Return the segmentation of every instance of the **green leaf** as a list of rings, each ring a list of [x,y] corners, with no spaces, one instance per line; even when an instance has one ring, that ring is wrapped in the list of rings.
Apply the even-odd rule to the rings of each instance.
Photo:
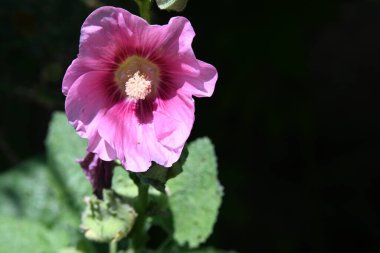
[[[156,0],[158,7],[163,10],[173,10],[179,12],[184,10],[186,6],[187,2],[187,0]]]
[[[69,236],[65,232],[57,230],[49,230],[45,227],[37,222],[24,219],[21,219],[4,216],[0,216],[0,252],[9,253],[18,253],[22,252],[35,253],[50,253],[57,252],[59,249],[67,246],[69,242]]]
[[[67,206],[61,193],[61,189],[57,183],[51,169],[46,164],[44,158],[34,158],[23,163],[5,173],[0,175],[0,215],[7,215],[17,217],[22,217],[38,221],[50,226],[54,226],[61,222],[62,224],[74,226],[79,219],[76,219]]]
[[[91,186],[81,168],[76,160],[84,157],[86,153],[86,141],[78,136],[72,126],[68,123],[66,115],[62,112],[54,112],[50,125],[46,142],[48,159],[49,166],[53,169],[58,176],[57,177],[65,192],[65,195],[75,208],[79,210],[84,206],[83,197],[92,193]]]
[[[193,248],[205,241],[212,232],[214,224],[216,220],[222,197],[222,188],[217,179],[217,167],[216,158],[213,146],[211,142],[208,138],[201,138],[191,143],[188,147],[189,154],[183,166],[183,172],[177,177],[168,181],[167,185],[170,191],[168,191],[170,208],[173,215],[174,235],[174,239],[181,245],[188,243],[189,247]]]

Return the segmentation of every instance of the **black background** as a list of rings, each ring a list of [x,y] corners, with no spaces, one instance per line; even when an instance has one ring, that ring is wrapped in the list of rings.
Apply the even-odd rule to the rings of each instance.
[[[219,80],[213,97],[209,99],[197,99],[196,120],[191,139],[207,135],[214,141],[218,157],[220,179],[225,188],[224,200],[214,234],[207,243],[226,249],[235,249],[241,252],[271,252],[275,253],[302,252],[377,252],[380,243],[379,204],[378,195],[380,188],[379,156],[380,60],[380,4],[377,0],[357,1],[334,1],[330,0],[308,1],[273,1],[189,0],[187,9],[181,14],[189,18],[197,34],[193,44],[197,57],[216,66],[219,73]],[[77,54],[80,26],[92,9],[88,6],[96,1],[52,0],[1,0],[0,15],[0,99],[0,170],[4,171],[22,160],[44,151],[44,140],[51,113],[55,110],[63,110],[64,98],[60,90],[64,71]],[[102,1],[104,4],[125,7],[136,14],[136,8],[131,0]],[[159,12],[154,6],[154,23],[165,24],[174,13]]]

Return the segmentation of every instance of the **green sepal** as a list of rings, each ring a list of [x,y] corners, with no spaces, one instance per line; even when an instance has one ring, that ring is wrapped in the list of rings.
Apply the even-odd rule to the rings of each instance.
[[[152,186],[159,191],[163,193],[166,193],[165,188],[165,186],[168,180],[174,178],[179,175],[182,171],[182,167],[186,160],[188,156],[188,151],[186,147],[185,147],[182,152],[180,159],[175,163],[174,163],[172,167],[167,168],[157,164],[156,163],[151,166],[148,171],[141,173],[136,173],[136,174],[142,182],[148,184]]]

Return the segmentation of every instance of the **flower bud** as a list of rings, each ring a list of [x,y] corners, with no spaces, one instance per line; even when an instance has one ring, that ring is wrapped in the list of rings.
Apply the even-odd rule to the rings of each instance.
[[[163,10],[173,10],[179,12],[183,11],[185,9],[187,2],[187,0],[156,0],[158,7]]]
[[[84,232],[85,236],[87,239],[99,242],[109,242],[113,240],[117,241],[127,236],[132,228],[137,215],[133,208],[129,205],[125,203],[110,190],[103,190],[103,201],[93,196],[85,198],[86,207],[82,215],[81,228]]]
[[[94,153],[89,152],[84,158],[77,161],[82,168],[86,176],[90,182],[93,188],[93,192],[100,200],[103,196],[102,195],[103,189],[107,189],[111,188],[113,172],[115,165],[114,161],[103,161],[99,156]]]

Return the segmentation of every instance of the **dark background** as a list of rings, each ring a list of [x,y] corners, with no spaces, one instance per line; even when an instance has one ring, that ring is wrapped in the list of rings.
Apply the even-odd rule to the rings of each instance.
[[[191,138],[208,135],[215,142],[219,163],[219,177],[225,188],[225,195],[218,222],[209,243],[221,248],[250,252],[374,252],[380,248],[380,206],[378,196],[380,189],[379,155],[380,151],[379,117],[380,99],[380,3],[374,0],[360,1],[334,1],[330,0],[308,1],[272,1],[190,0],[187,9],[181,14],[190,19],[197,35],[193,44],[198,58],[215,65],[220,73],[216,91],[211,99],[197,99],[197,118]],[[77,54],[80,27],[95,1],[53,0],[1,0],[0,13],[0,114],[0,170],[4,171],[28,157],[44,152],[44,140],[51,113],[55,110],[63,110],[64,98],[60,90],[64,71]],[[136,9],[131,0],[101,1],[106,4],[124,7],[135,13]],[[174,13],[159,12],[155,7],[154,22],[164,25]]]

